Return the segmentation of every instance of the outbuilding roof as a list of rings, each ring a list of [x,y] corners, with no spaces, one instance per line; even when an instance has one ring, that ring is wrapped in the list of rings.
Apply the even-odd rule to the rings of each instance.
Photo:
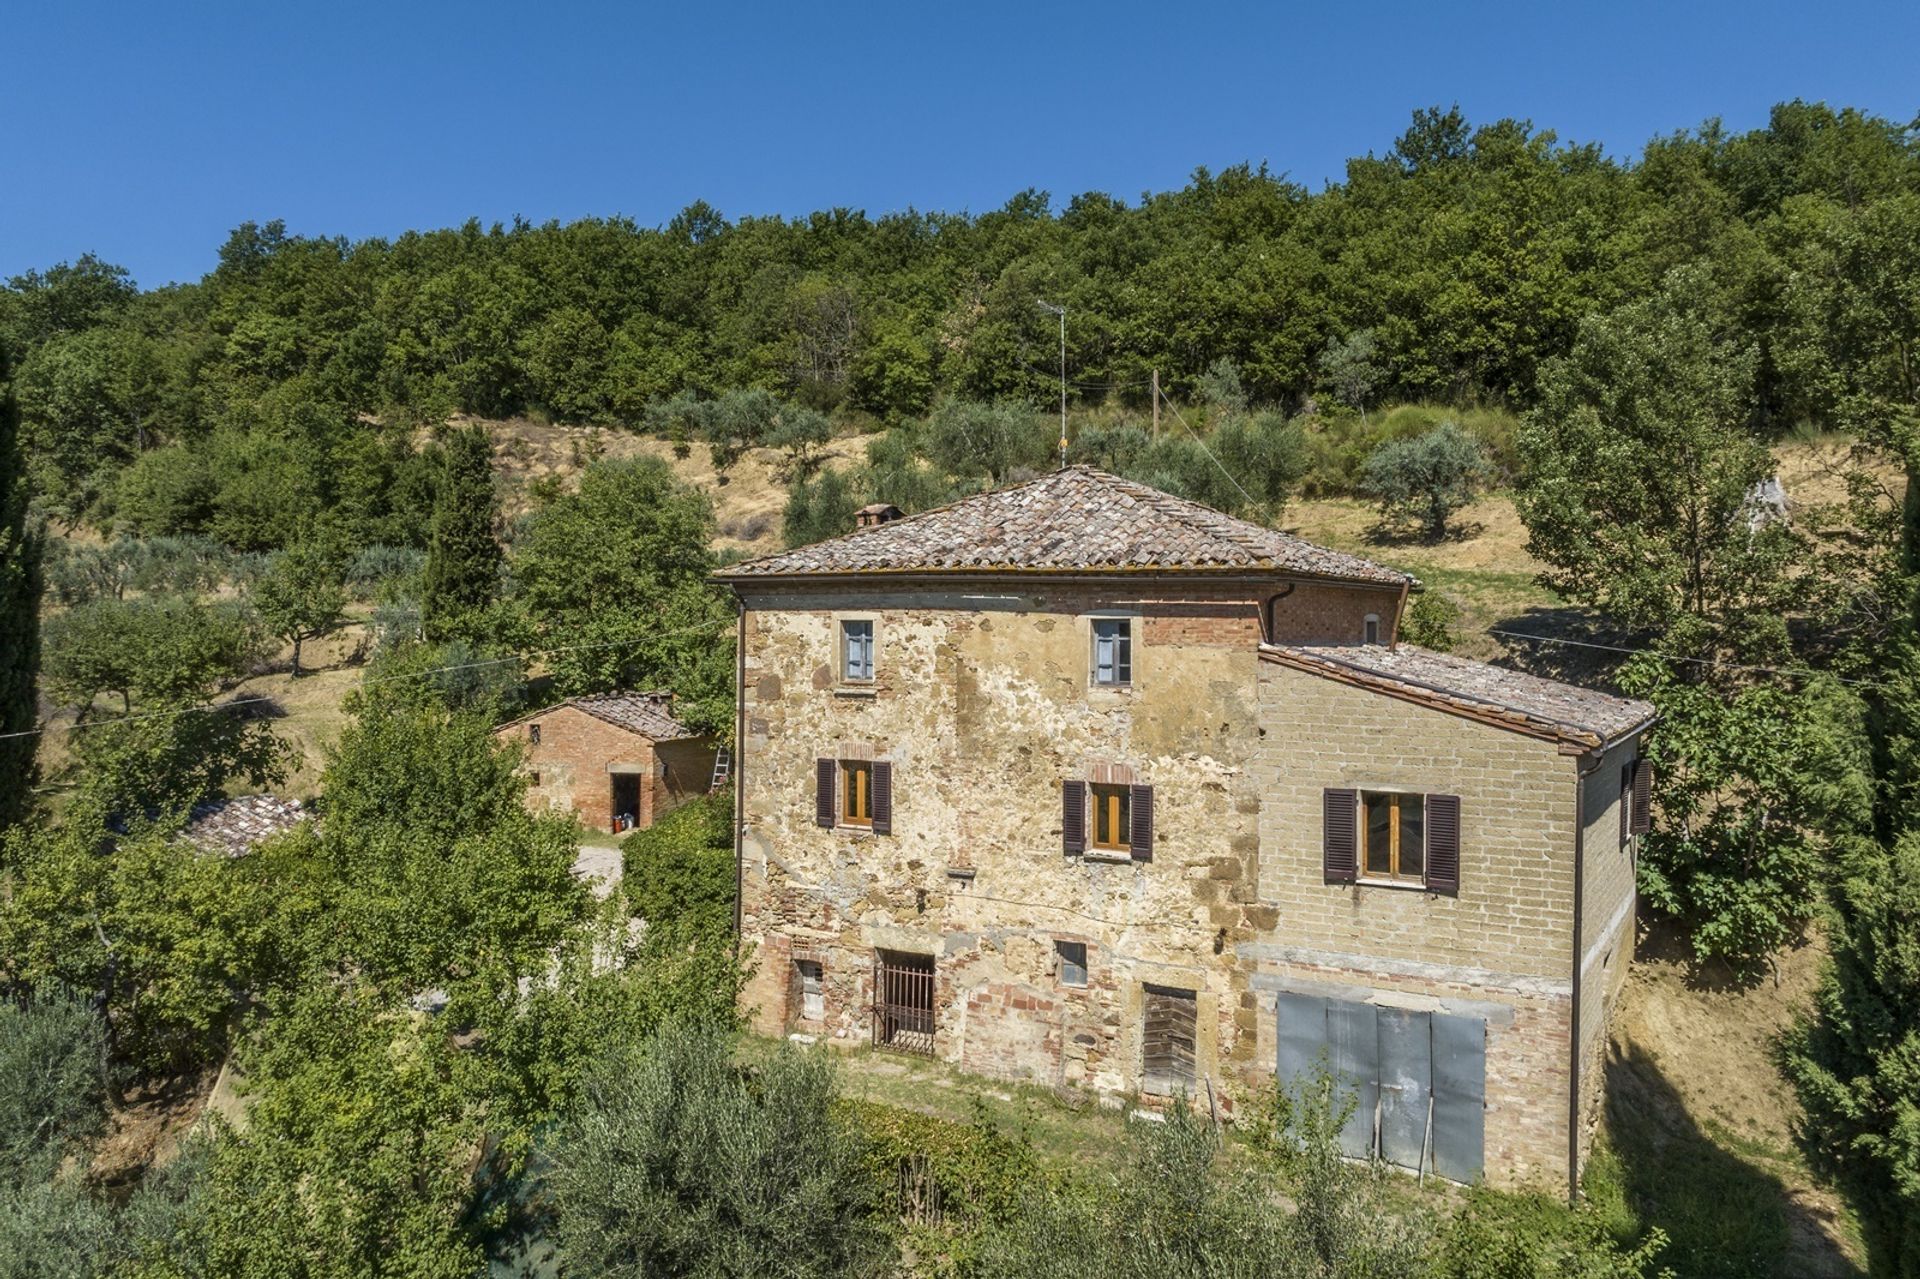
[[[1651,704],[1407,644],[1334,646],[1262,645],[1262,658],[1365,688],[1582,748],[1593,748],[1611,742],[1651,722],[1657,713]]]
[[[833,539],[734,564],[716,576],[734,582],[783,577],[954,572],[1051,572],[1272,570],[1392,586],[1412,583],[1410,576],[1358,556],[1321,547],[1292,535],[1257,525],[1089,466],[1076,464],[1006,488],[964,498],[942,507],[853,531]]]
[[[503,728],[545,715],[563,707],[574,707],[600,720],[657,742],[683,739],[698,735],[679,721],[672,713],[672,693],[662,690],[647,691],[620,691],[579,696],[519,717],[501,726]]]
[[[181,835],[183,839],[207,852],[233,857],[243,856],[259,843],[293,828],[308,816],[300,801],[263,794],[254,794],[213,800],[194,805]]]

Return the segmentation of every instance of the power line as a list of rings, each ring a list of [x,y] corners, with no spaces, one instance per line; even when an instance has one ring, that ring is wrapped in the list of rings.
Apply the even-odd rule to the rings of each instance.
[[[1184,417],[1162,391],[1161,399],[1196,443],[1215,465],[1229,480],[1240,493],[1251,508],[1260,506],[1221,461],[1187,422]]]
[[[1631,655],[1648,656],[1669,662],[1690,664],[1748,673],[1758,673],[1801,678],[1824,676],[1843,684],[1866,687],[1883,687],[1882,681],[1850,678],[1810,668],[1785,668],[1729,662],[1713,658],[1691,657],[1661,652],[1657,650],[1517,632],[1498,628],[1489,628],[1487,634],[1539,643],[1561,645]]]
[[[670,639],[703,632],[734,622],[729,618],[717,618],[710,622],[657,635],[639,635],[625,639],[555,647],[504,657],[442,666],[387,676],[362,677],[362,686],[430,677],[439,674],[521,662],[526,659],[602,648],[626,646],[652,639]],[[241,706],[274,701],[272,697],[263,695],[204,705],[126,715],[110,719],[76,722],[68,726],[68,732],[156,718],[174,718],[191,714],[225,713]],[[32,729],[0,734],[0,740],[37,736],[55,727],[53,720]],[[354,673],[344,669],[314,672],[315,677]]]

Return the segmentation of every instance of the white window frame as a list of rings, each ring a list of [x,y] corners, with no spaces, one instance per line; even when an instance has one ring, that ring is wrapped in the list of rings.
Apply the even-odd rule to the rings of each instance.
[[[1136,614],[1120,613],[1090,614],[1087,619],[1088,649],[1088,680],[1091,687],[1105,689],[1126,689],[1136,685]],[[1102,626],[1117,626],[1124,628],[1114,638],[1115,650],[1111,664],[1115,678],[1103,680],[1100,676],[1101,670]],[[1120,644],[1124,644],[1124,662],[1119,651]],[[1119,677],[1124,668],[1124,678]]]
[[[865,694],[875,686],[878,667],[879,618],[874,614],[863,612],[833,614],[833,656],[836,686],[843,690]],[[864,656],[866,675],[849,674],[851,653],[849,627],[862,624],[867,628]]]

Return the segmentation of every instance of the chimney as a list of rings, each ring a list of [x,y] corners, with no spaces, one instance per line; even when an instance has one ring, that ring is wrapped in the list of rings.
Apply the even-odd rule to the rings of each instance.
[[[902,513],[899,508],[889,503],[880,502],[871,504],[858,510],[855,514],[855,529],[862,529],[876,527],[902,517]]]

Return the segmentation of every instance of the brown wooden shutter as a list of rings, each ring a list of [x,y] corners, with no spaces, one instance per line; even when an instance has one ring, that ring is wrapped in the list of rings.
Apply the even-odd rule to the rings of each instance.
[[[820,827],[831,828],[836,824],[835,788],[837,768],[837,763],[834,759],[821,758],[816,760],[816,822]]]
[[[892,809],[891,774],[891,762],[876,761],[872,764],[871,797],[871,830],[876,834],[890,834]]]
[[[1426,877],[1428,891],[1457,896],[1460,877],[1459,861],[1460,845],[1460,800],[1457,795],[1431,794],[1425,797]]]
[[[1328,788],[1323,793],[1323,880],[1328,883],[1352,883],[1357,877],[1357,792],[1351,789]]]
[[[1062,820],[1063,852],[1067,855],[1075,855],[1083,853],[1086,847],[1086,782],[1076,780],[1068,780],[1062,782]]]
[[[1133,860],[1145,862],[1152,860],[1154,832],[1153,791],[1152,786],[1134,785],[1130,787],[1130,850]]]
[[[1653,782],[1653,768],[1650,760],[1643,757],[1635,760],[1633,767],[1633,775],[1630,831],[1634,834],[1649,833],[1651,826],[1651,790]]]

